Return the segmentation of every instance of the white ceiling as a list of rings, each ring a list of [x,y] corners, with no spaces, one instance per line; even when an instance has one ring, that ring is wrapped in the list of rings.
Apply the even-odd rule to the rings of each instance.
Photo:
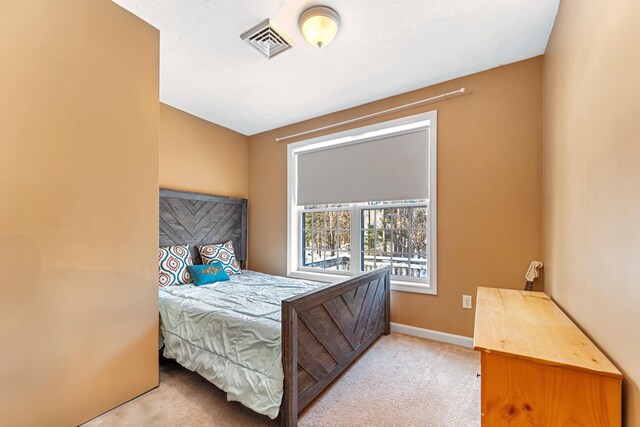
[[[343,109],[538,55],[544,53],[560,0],[323,0],[319,2],[282,0],[113,0],[160,30],[160,101],[244,134],[250,135]],[[308,45],[299,30],[297,22],[302,10],[317,4],[327,5],[338,11],[343,22],[334,43],[321,49]],[[268,17],[297,42],[297,46],[269,60],[241,40],[239,35]]]

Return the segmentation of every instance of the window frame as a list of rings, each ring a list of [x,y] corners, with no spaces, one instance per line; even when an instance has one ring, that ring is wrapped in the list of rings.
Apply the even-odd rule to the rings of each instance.
[[[321,208],[305,209],[301,207],[297,208],[299,215],[298,240],[300,243],[300,249],[295,270],[294,271],[315,273],[316,274],[329,274],[341,276],[353,276],[354,267],[354,248],[353,239],[354,235],[353,230],[353,210],[352,206],[343,206],[345,207]],[[330,211],[350,211],[350,242],[351,248],[349,252],[351,257],[350,266],[350,270],[331,270],[319,268],[302,266],[301,261],[301,253],[306,249],[302,243],[304,240],[303,213],[324,212],[328,212]],[[323,229],[327,230],[326,225]]]
[[[403,208],[425,208],[429,212],[429,200],[412,203],[406,202],[373,204],[361,203],[345,204],[339,207],[315,208],[298,207],[299,215],[298,240],[300,242],[298,262],[294,271],[347,276],[352,276],[367,272],[361,268],[363,259],[361,255],[365,252],[362,239],[363,225],[362,215],[364,211]],[[303,266],[303,254],[307,248],[304,244],[305,240],[304,214],[334,212],[350,212],[350,251],[337,250],[338,254],[344,252],[350,253],[350,270],[332,270],[324,268]],[[393,281],[411,282],[423,285],[428,280],[421,277],[391,275]],[[425,254],[428,266],[430,257],[430,249],[427,245]],[[405,231],[421,230],[419,228],[409,227]],[[427,216],[427,234],[429,229],[429,222]],[[324,225],[324,233],[330,230]],[[336,228],[338,232],[347,230]],[[390,228],[392,235],[395,228]]]
[[[363,209],[378,209],[400,207],[404,204],[387,204],[373,205],[362,203],[344,204],[347,206],[324,209],[306,209],[296,204],[297,154],[319,147],[353,143],[354,137],[358,142],[377,137],[362,135],[390,130],[399,127],[408,126],[414,129],[428,129],[430,141],[429,154],[430,158],[428,212],[427,280],[401,276],[392,276],[391,290],[437,295],[437,110],[428,112],[323,136],[289,144],[287,148],[288,193],[287,198],[287,276],[329,282],[333,282],[359,274],[361,245],[361,213]],[[300,266],[303,249],[303,233],[302,214],[314,210],[320,211],[337,210],[351,210],[351,227],[350,270],[330,270]],[[387,135],[399,134],[404,131],[400,129]],[[419,206],[416,204],[406,204],[410,206]]]
[[[430,266],[430,256],[431,250],[428,244],[429,228],[430,224],[429,219],[430,212],[429,207],[429,200],[412,203],[401,202],[399,203],[387,203],[374,205],[366,204],[357,204],[356,208],[358,212],[358,226],[356,229],[358,237],[357,245],[359,254],[365,252],[362,240],[363,223],[362,218],[362,212],[366,210],[377,210],[403,208],[415,208],[426,207],[427,213],[427,223],[426,227],[427,237],[426,257],[427,263],[427,272],[429,272]],[[429,275],[427,278],[393,275],[391,275],[392,282],[399,283],[397,282],[412,283],[425,286],[429,284]],[[357,272],[358,274],[366,272],[358,264]],[[404,230],[411,232],[420,229],[411,227]],[[363,259],[358,255],[358,263],[361,264]],[[391,236],[393,236],[395,228],[390,228]],[[391,263],[396,252],[389,251],[392,255]]]

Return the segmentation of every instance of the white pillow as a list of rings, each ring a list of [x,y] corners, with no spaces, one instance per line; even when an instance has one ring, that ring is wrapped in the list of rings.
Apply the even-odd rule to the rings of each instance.
[[[229,275],[242,273],[240,267],[236,259],[232,241],[229,241],[223,244],[207,245],[198,247],[203,263],[204,264],[209,264],[218,261],[222,264],[226,273]]]
[[[192,258],[188,246],[184,246],[171,246],[159,248],[159,286],[162,287],[185,284],[192,282],[192,279],[186,265],[193,265]]]

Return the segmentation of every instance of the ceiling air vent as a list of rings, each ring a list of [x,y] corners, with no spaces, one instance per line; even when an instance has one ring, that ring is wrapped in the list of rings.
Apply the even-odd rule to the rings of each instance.
[[[247,31],[240,36],[240,38],[256,49],[268,59],[296,45],[275,23],[269,19],[265,19],[261,23]]]

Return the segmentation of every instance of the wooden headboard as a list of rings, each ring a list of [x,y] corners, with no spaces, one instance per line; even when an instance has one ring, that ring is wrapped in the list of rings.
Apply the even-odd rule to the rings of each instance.
[[[211,195],[164,189],[160,189],[159,224],[159,246],[186,245],[190,246],[194,264],[201,264],[201,259],[197,249],[197,245],[224,243],[229,240],[233,241],[236,258],[244,269],[247,249],[247,199]]]

